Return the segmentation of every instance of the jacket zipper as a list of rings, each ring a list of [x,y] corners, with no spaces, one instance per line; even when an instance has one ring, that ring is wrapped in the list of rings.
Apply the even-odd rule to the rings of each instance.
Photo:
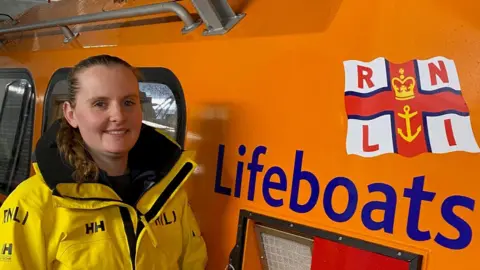
[[[142,233],[143,229],[146,229],[148,233],[154,247],[157,247],[158,244],[153,232],[149,226],[147,221],[144,215],[142,215],[139,211],[135,209],[136,213],[137,221],[137,228],[136,233],[134,230],[133,221],[130,215],[128,208],[124,206],[119,206],[120,208],[121,215],[124,225],[125,232],[127,236],[127,240],[129,248],[130,254],[130,258],[132,265],[132,269],[135,270],[136,268],[136,251],[137,243],[141,233]]]
[[[124,224],[124,228],[127,239],[130,254],[130,258],[132,265],[132,269],[135,270],[136,268],[136,244],[138,237],[139,233],[135,235],[133,220],[130,215],[128,208],[124,206],[119,206],[122,219]],[[137,232],[141,232],[141,230],[138,230],[140,228],[140,224],[143,224],[137,221],[138,227],[137,226]],[[137,219],[139,216],[139,214],[137,210]]]

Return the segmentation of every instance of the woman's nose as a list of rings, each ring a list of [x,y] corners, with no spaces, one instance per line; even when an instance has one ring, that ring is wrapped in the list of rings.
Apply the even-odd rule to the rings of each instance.
[[[110,113],[110,120],[113,122],[121,122],[125,120],[125,111],[123,107],[119,104],[114,104],[116,105],[111,106]]]

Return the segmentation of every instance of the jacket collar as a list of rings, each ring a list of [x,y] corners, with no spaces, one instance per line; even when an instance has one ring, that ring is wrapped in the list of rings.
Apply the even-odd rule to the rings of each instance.
[[[159,131],[143,124],[139,139],[129,154],[129,166],[134,184],[132,190],[136,203],[137,209],[144,214],[153,213],[157,214],[161,209],[190,176],[196,166],[193,160],[194,152],[183,151],[180,146]],[[113,202],[121,203],[121,200],[105,180],[102,180],[103,174],[100,175],[100,179],[97,183],[88,182],[81,184],[76,183],[72,178],[73,168],[67,163],[59,152],[56,142],[56,137],[59,127],[59,121],[56,121],[39,140],[36,147],[34,167],[37,174],[41,176],[54,194],[68,200],[63,200],[69,207],[78,208],[84,208],[88,205],[100,207],[100,205],[109,204]]]

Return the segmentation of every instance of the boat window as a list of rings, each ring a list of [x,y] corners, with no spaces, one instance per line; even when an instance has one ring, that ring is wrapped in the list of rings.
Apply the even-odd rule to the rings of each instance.
[[[33,134],[34,110],[35,100],[33,82],[30,75],[27,70],[8,69],[4,70],[0,69],[0,193],[7,195],[19,184],[30,176],[31,162],[31,154]]]

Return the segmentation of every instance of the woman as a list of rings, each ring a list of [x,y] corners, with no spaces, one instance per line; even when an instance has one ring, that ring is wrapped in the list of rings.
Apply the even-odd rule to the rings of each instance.
[[[137,71],[121,59],[106,55],[100,55],[84,60],[74,67],[69,76],[69,100],[63,104],[64,118],[54,123],[38,142],[35,151],[36,160],[33,164],[36,174],[18,186],[1,207],[4,218],[0,231],[0,269],[185,269],[189,270],[204,269],[207,261],[206,247],[182,186],[195,167],[190,153],[184,151],[173,141],[153,128],[143,125]]]

